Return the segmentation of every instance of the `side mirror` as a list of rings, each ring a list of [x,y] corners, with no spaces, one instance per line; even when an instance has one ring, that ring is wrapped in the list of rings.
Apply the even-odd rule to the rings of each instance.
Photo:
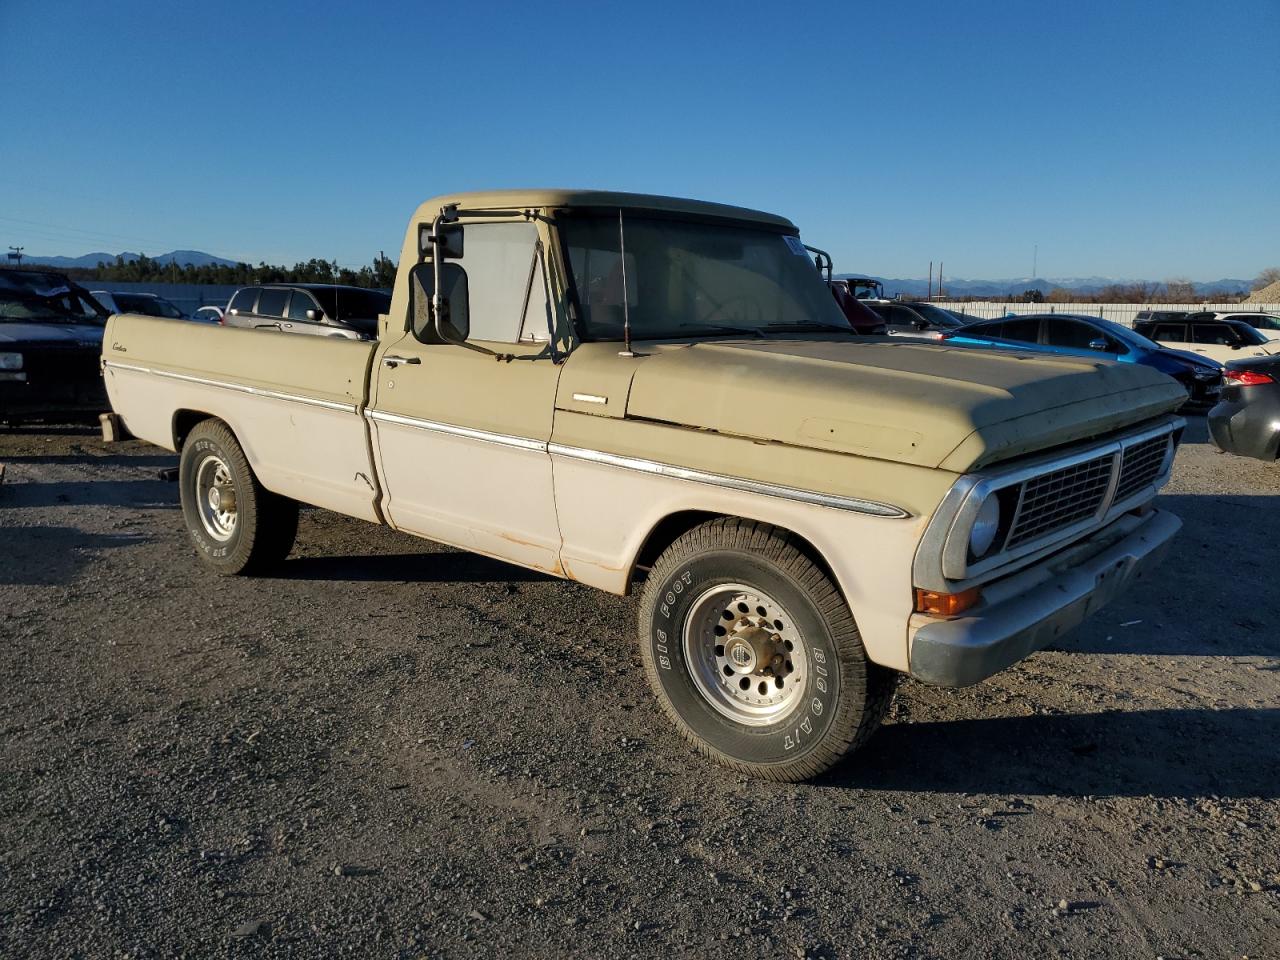
[[[1098,338],[1090,341],[1088,345],[1089,349],[1106,352],[1108,348],[1108,342],[1104,339]]]
[[[414,336],[423,343],[464,344],[469,335],[469,304],[467,275],[460,264],[446,262],[440,265],[442,307],[442,317],[433,317],[431,308],[434,291],[434,265],[430,260],[414,266],[410,278],[410,317]]]
[[[321,322],[324,316],[323,311],[315,309],[307,309],[305,312],[305,316],[308,321],[317,322]]]

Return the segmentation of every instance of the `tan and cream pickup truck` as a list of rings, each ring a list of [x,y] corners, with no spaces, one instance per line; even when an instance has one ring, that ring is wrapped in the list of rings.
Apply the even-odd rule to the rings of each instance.
[[[424,203],[410,220],[390,309],[375,341],[321,338],[117,314],[106,327],[102,366],[112,406],[130,433],[179,453],[183,517],[200,556],[218,574],[257,572],[285,559],[295,536],[299,503],[315,505],[619,594],[639,588],[639,658],[666,714],[703,753],[746,772],[784,781],[816,776],[867,739],[885,713],[900,673],[945,686],[970,685],[1018,661],[1080,623],[1156,562],[1181,524],[1151,503],[1167,478],[1184,423],[1172,413],[1186,398],[1176,382],[1143,366],[853,334],[790,220],[749,209],[662,197],[590,191],[526,190],[452,195]]]

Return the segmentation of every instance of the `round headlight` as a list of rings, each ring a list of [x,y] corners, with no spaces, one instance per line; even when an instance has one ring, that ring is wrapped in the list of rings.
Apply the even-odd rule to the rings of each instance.
[[[984,501],[979,509],[970,534],[969,545],[971,554],[976,558],[981,558],[990,550],[996,538],[1000,523],[1000,505],[998,496],[992,493]]]

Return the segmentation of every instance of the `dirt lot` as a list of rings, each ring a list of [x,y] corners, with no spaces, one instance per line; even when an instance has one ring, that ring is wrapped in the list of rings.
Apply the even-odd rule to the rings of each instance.
[[[275,579],[220,580],[203,573],[181,527],[176,487],[154,477],[176,458],[138,443],[106,447],[84,431],[0,433],[0,638],[0,956],[244,956],[1205,957],[1280,957],[1280,510],[1280,468],[1216,455],[1195,420],[1163,502],[1187,523],[1161,573],[1062,643],[982,685],[958,693],[904,683],[890,721],[855,760],[819,783],[789,786],[749,781],[702,762],[665,725],[645,687],[634,638],[634,603],[317,511],[304,512],[297,549]]]

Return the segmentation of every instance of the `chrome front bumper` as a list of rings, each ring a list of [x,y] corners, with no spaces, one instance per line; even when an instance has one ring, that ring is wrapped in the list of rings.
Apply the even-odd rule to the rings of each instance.
[[[984,601],[964,615],[946,619],[915,613],[909,624],[909,672],[915,679],[952,688],[975,684],[1035,652],[1066,633],[1120,594],[1130,583],[1158,564],[1182,522],[1174,515],[1154,509],[1144,516],[1125,516],[1093,536],[1028,569],[984,587]]]

